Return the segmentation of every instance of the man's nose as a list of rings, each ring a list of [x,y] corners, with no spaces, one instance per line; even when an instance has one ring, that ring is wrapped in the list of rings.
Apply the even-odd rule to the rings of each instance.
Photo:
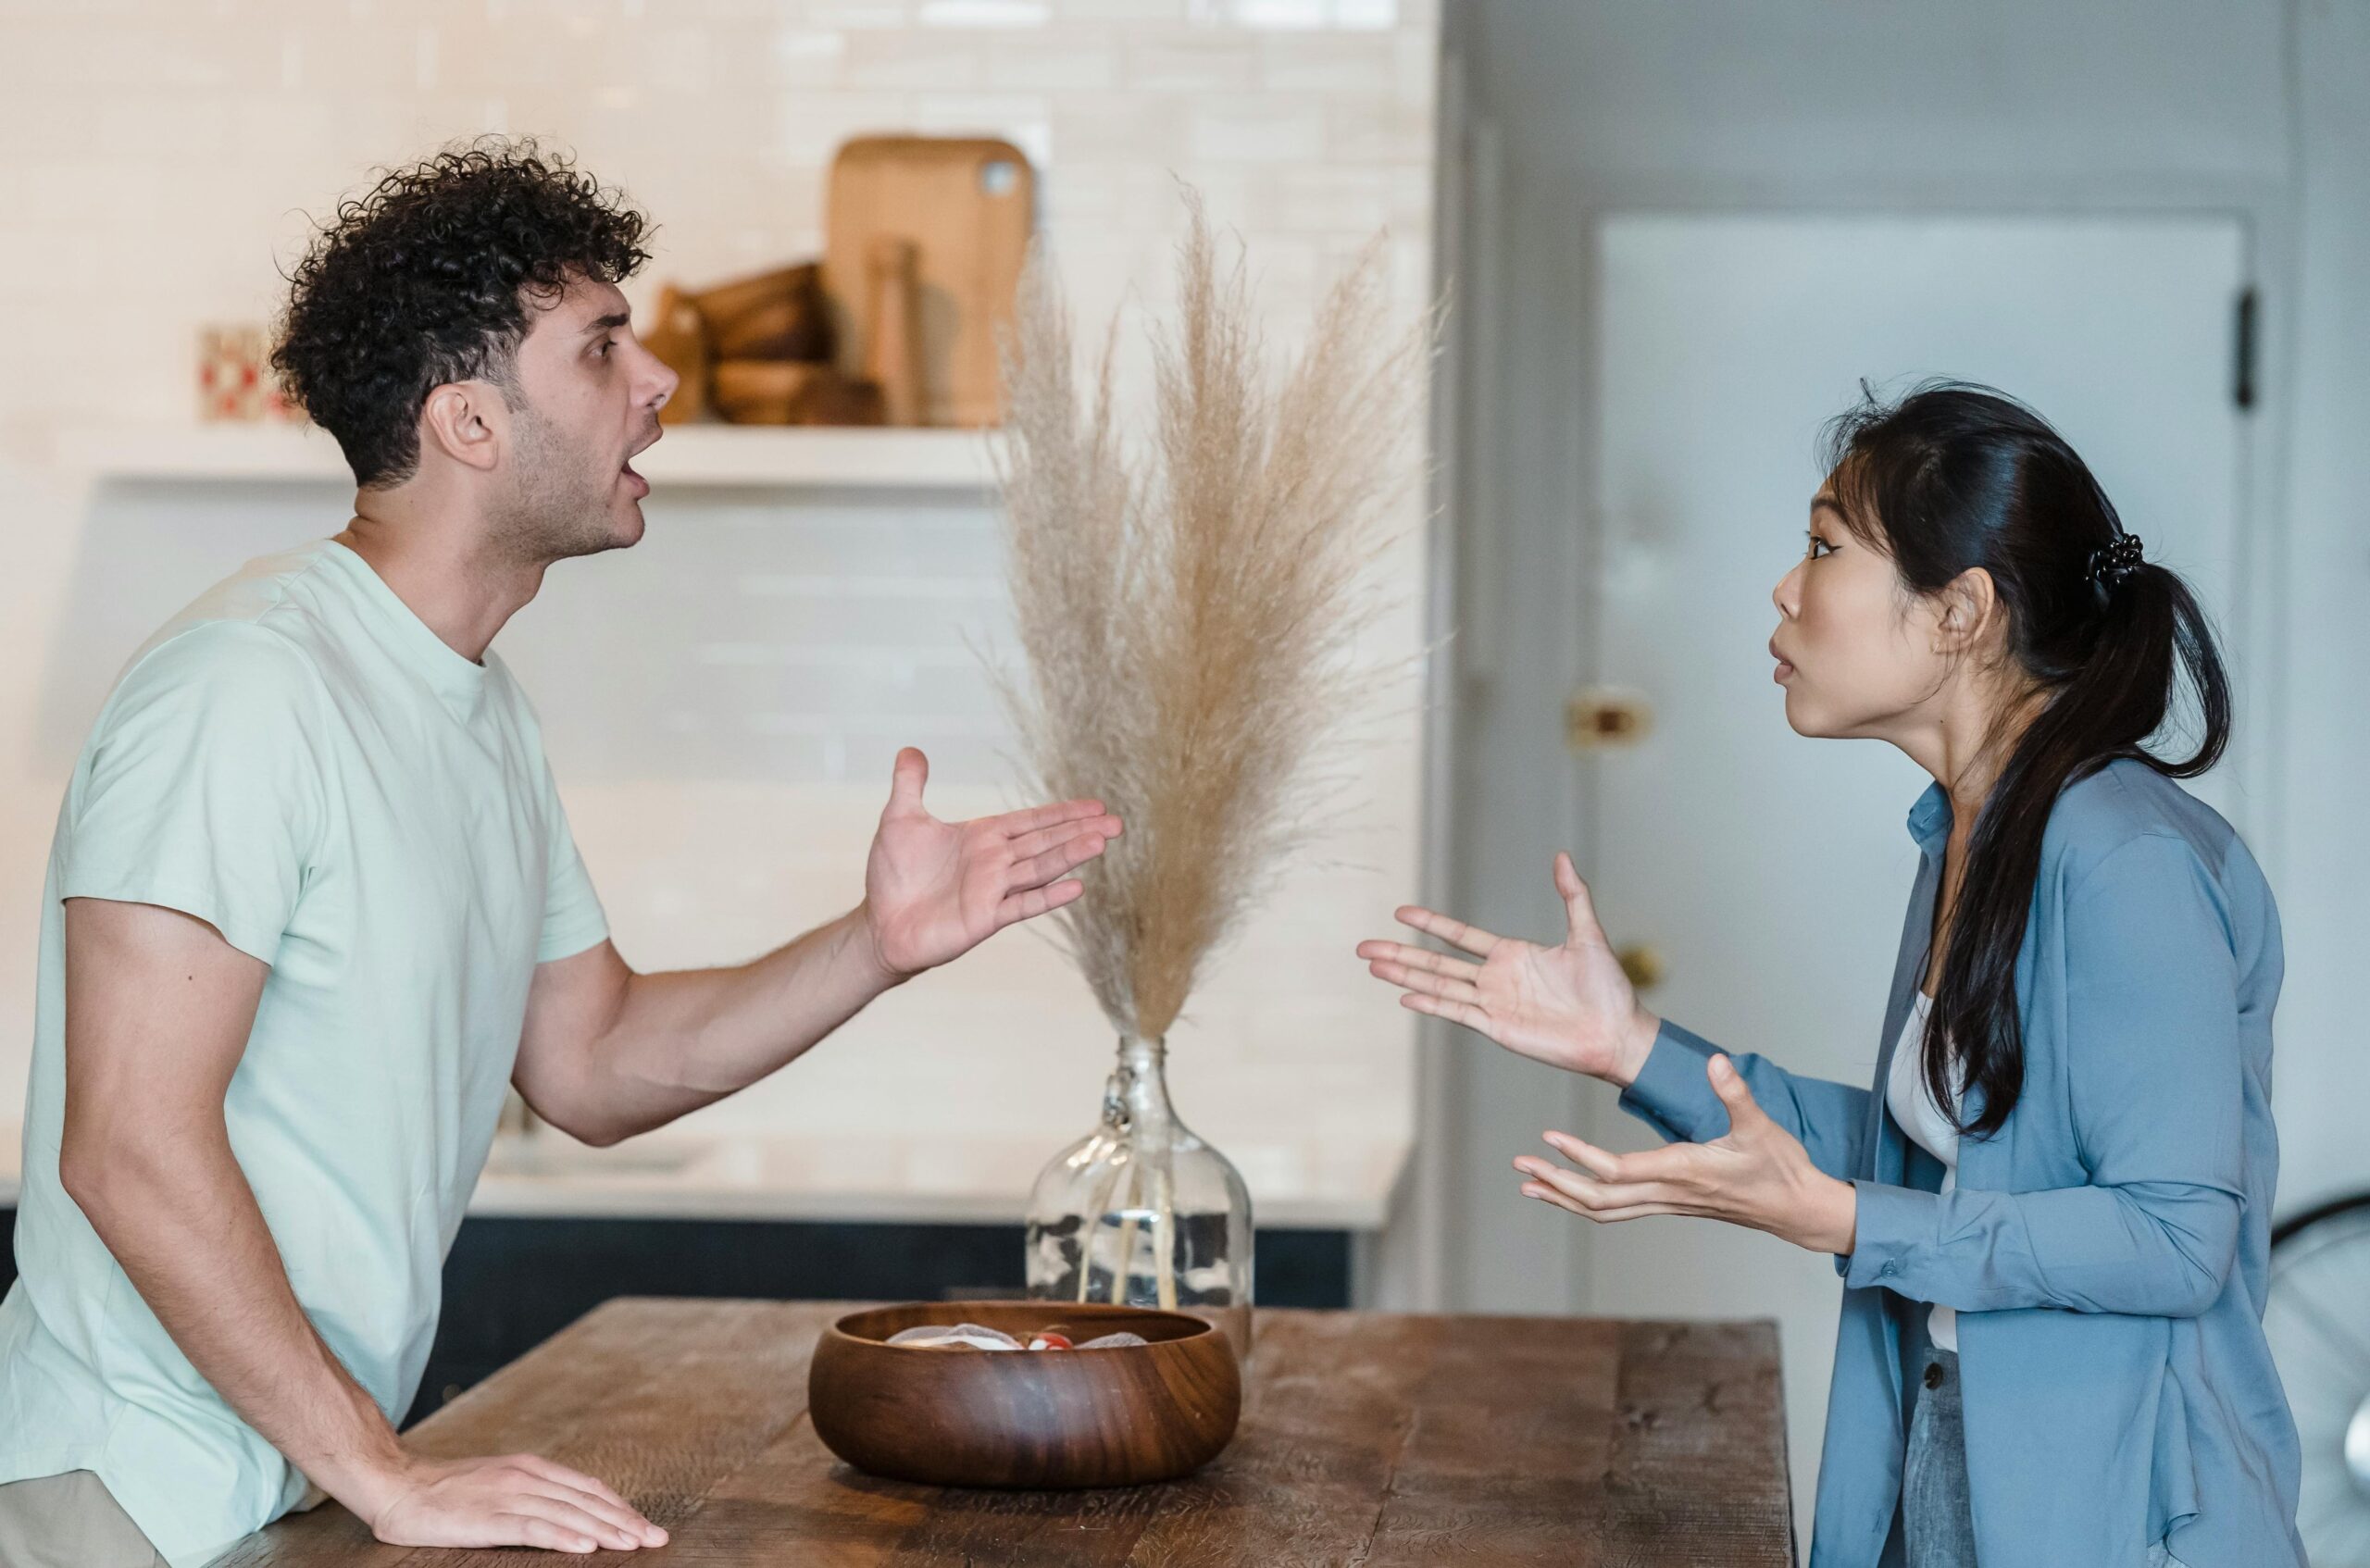
[[[659,376],[653,392],[648,401],[654,409],[663,407],[680,384],[680,375],[662,362],[658,362]]]

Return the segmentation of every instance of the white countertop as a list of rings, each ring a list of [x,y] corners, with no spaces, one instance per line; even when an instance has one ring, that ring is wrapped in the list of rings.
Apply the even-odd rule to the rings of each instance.
[[[524,1141],[507,1136],[498,1141],[468,1209],[479,1215],[1017,1224],[1035,1175],[1059,1150],[1042,1139],[952,1138],[910,1134],[891,1138],[644,1137],[606,1150],[587,1148],[543,1128]],[[1228,1146],[1253,1195],[1256,1221],[1265,1227],[1374,1231],[1385,1225],[1411,1151],[1406,1139],[1359,1144]],[[0,1125],[0,1206],[14,1204],[19,1188],[19,1128]]]

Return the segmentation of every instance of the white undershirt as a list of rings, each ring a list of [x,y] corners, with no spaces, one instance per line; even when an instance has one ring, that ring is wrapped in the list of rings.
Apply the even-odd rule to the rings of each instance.
[[[1947,1193],[1954,1188],[1960,1136],[1956,1126],[1933,1099],[1922,1070],[1922,1041],[1932,999],[1917,990],[1892,1055],[1886,1096],[1889,1110],[1906,1136],[1945,1166],[1940,1190]],[[1930,1308],[1928,1336],[1936,1347],[1956,1352],[1955,1309],[1938,1303]],[[1953,1090],[1963,1092],[1964,1076],[1954,1061]]]

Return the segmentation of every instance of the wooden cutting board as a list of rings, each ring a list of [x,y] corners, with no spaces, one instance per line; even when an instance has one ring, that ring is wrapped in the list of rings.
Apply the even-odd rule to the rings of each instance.
[[[879,136],[854,139],[839,149],[830,179],[824,284],[839,326],[840,366],[852,378],[867,375],[879,241],[902,239],[915,246],[917,261],[912,301],[917,423],[972,427],[998,424],[1002,418],[996,331],[1011,319],[1015,291],[1032,226],[1035,176],[1024,154],[999,139]]]

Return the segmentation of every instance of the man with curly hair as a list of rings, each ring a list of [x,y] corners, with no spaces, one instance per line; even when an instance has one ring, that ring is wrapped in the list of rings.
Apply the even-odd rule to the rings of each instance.
[[[886,989],[1079,894],[1073,876],[1121,826],[1091,799],[956,824],[924,810],[925,758],[904,750],[853,911],[742,966],[640,975],[617,953],[554,789],[532,710],[490,642],[558,559],[633,544],[648,487],[632,467],[678,379],[634,339],[619,282],[644,262],[642,217],[533,144],[491,141],[450,150],[340,207],[295,273],[276,362],[295,396],[341,445],[358,484],[352,519],[332,538],[249,564],[163,626],[119,676],[71,776],[49,860],[18,1245],[21,1278],[0,1306],[0,1556],[12,1568],[194,1568],[287,1510],[333,1496],[389,1544],[633,1549],[667,1537],[601,1480],[532,1455],[437,1462],[409,1451],[391,1424],[414,1396],[436,1326],[440,1272],[512,1083],[539,1115],[587,1143],[610,1144],[728,1095],[792,1061]]]

